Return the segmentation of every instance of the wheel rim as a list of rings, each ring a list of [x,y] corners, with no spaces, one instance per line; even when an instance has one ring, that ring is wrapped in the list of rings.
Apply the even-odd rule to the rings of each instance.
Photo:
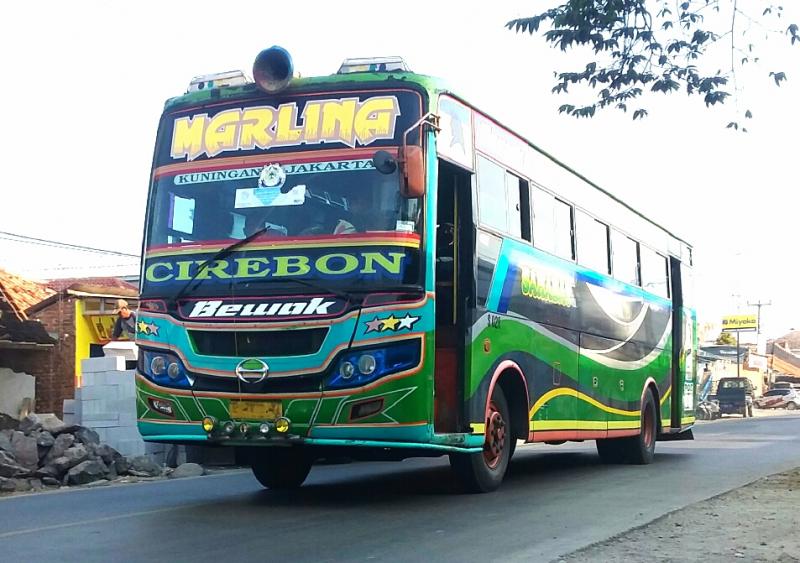
[[[654,416],[652,407],[649,403],[645,409],[643,416],[643,440],[645,447],[649,449],[653,445],[655,432],[654,425]]]
[[[489,412],[487,418],[486,437],[483,454],[486,464],[489,468],[494,469],[500,464],[506,444],[506,425],[504,420],[494,401],[490,401]]]

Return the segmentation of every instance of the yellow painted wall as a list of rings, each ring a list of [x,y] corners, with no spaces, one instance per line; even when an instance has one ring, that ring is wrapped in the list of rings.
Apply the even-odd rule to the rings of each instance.
[[[112,314],[85,314],[85,299],[75,299],[75,306],[75,367],[76,387],[81,387],[81,360],[88,358],[90,353],[90,344],[107,344],[111,339],[114,325],[116,321],[116,316]]]

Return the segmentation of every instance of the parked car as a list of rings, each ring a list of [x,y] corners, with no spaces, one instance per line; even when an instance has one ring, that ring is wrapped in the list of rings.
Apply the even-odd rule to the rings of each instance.
[[[800,390],[800,384],[796,383],[788,382],[775,382],[771,387],[771,389],[789,389]]]
[[[754,401],[754,405],[758,408],[762,409],[779,408],[785,408],[789,410],[794,410],[800,407],[800,394],[797,390],[788,388],[779,388],[770,390]]]
[[[721,378],[717,385],[716,399],[719,405],[721,414],[740,414],[744,417],[753,416],[753,410],[754,388],[750,380],[744,377]]]

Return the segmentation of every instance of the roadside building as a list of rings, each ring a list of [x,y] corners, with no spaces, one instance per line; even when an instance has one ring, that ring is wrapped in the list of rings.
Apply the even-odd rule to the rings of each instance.
[[[130,283],[114,278],[61,279],[48,282],[48,288],[54,291],[50,296],[29,308],[26,312],[31,318],[41,322],[50,332],[58,335],[59,342],[55,355],[56,374],[49,411],[62,416],[63,400],[74,398],[76,388],[81,386],[81,360],[104,355],[101,347],[111,341],[115,319],[116,299],[126,299],[133,310],[138,304],[138,289]]]
[[[778,338],[767,342],[767,352],[768,364],[772,373],[772,378],[774,382],[779,381],[786,381],[794,383],[800,383],[800,331],[792,331]]]
[[[698,360],[698,371],[701,375],[700,381],[701,391],[710,376],[710,382],[707,389],[712,396],[715,392],[717,383],[720,378],[737,377],[737,358],[739,363],[738,376],[749,378],[754,387],[758,396],[767,390],[764,374],[749,363],[750,351],[746,346],[740,347],[737,354],[737,347],[729,345],[709,345],[699,347]]]
[[[44,285],[9,273],[0,268],[0,412],[16,417],[24,410],[49,412],[44,406],[49,404],[49,389],[55,374],[55,354],[57,342],[40,322],[28,318],[25,309],[55,293]],[[42,402],[34,405],[34,399]]]

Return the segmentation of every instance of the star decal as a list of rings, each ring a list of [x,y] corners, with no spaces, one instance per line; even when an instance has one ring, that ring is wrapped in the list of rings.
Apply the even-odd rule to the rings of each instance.
[[[153,335],[158,336],[159,327],[154,323],[148,323],[142,320],[137,322],[137,332],[143,335]]]
[[[366,328],[365,333],[376,332],[384,332],[388,331],[395,332],[402,330],[412,330],[414,325],[422,317],[416,316],[412,316],[407,313],[403,318],[396,317],[392,314],[388,317],[382,319],[377,317],[365,322]]]
[[[395,318],[394,315],[391,315],[387,318],[382,320],[383,324],[381,328],[381,332],[389,330],[393,331],[397,331],[397,326],[400,321],[400,319]]]
[[[381,319],[376,317],[372,321],[368,321],[365,323],[367,327],[366,333],[379,331],[382,323]]]
[[[418,321],[420,317],[415,316],[411,316],[408,312],[405,317],[399,320],[398,330],[406,329],[411,330],[413,327],[414,323]]]

